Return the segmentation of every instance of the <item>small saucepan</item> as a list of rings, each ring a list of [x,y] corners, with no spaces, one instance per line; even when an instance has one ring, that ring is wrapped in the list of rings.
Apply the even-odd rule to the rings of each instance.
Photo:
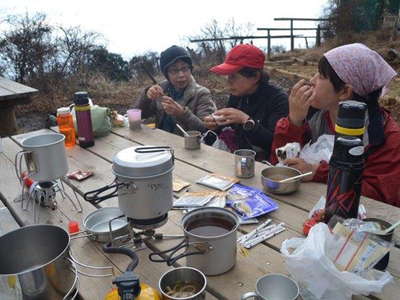
[[[86,234],[78,237],[87,237],[95,241],[102,243],[108,243],[112,241],[112,239],[119,238],[129,235],[129,224],[126,216],[122,212],[119,208],[115,207],[106,207],[95,210],[91,213],[85,217],[83,224],[85,229],[82,233],[86,233]],[[77,236],[72,238],[78,238]]]
[[[289,194],[294,192],[298,190],[299,186],[300,186],[301,178],[295,179],[288,182],[282,183],[278,181],[303,174],[299,170],[290,167],[284,166],[273,166],[265,168],[261,172],[261,182],[265,191],[270,193],[279,194]]]

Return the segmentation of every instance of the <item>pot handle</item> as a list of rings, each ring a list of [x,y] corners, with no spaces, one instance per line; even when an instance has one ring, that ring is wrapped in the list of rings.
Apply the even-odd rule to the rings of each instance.
[[[113,197],[117,196],[118,188],[121,186],[126,185],[126,183],[116,183],[115,180],[112,184],[104,186],[104,187],[94,190],[85,193],[84,195],[84,199],[92,204],[97,204],[103,201]],[[103,196],[99,196],[99,195],[110,189],[113,189],[113,191]]]
[[[22,171],[22,157],[27,154],[29,153],[33,153],[30,151],[21,150],[15,154],[14,164],[16,175],[20,183],[23,184]],[[29,177],[29,174],[28,175]]]
[[[75,299],[78,294],[79,288],[79,282],[78,271],[77,267],[75,263],[72,259],[68,258],[66,258],[71,264],[73,268],[75,275],[74,281],[70,289],[65,295],[63,298],[63,300],[71,300]],[[74,290],[75,289],[76,289],[75,293],[70,297],[70,295]]]
[[[166,262],[168,266],[170,266],[176,263],[176,261],[184,257],[193,255],[204,254],[207,250],[206,248],[205,250],[191,251],[185,252],[173,257],[176,252],[183,248],[187,248],[192,244],[204,244],[204,242],[189,242],[185,237],[179,244],[175,246],[170,249],[158,252],[154,252],[149,254],[149,257],[150,261],[155,262]],[[168,254],[166,253],[171,253],[165,258],[162,257],[162,254]],[[154,258],[156,255],[160,257],[162,258]]]
[[[173,149],[171,147],[167,146],[155,146],[153,147],[139,147],[135,149],[135,152],[138,153],[149,153],[162,152],[166,150],[171,151],[173,154]]]

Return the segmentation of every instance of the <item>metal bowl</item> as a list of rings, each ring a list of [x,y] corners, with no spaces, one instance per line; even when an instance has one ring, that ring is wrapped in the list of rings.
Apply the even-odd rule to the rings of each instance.
[[[294,192],[298,190],[301,180],[302,179],[297,179],[287,182],[283,183],[279,183],[279,181],[284,179],[302,174],[300,171],[294,168],[283,166],[277,167],[269,167],[261,171],[261,182],[265,191],[276,194],[289,194]]]

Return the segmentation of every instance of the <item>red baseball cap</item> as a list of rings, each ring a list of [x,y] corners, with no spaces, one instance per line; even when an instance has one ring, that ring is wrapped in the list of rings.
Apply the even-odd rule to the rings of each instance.
[[[240,44],[231,49],[227,55],[223,64],[218,65],[211,68],[210,71],[216,73],[220,75],[228,75],[234,73],[238,71],[244,67],[248,67],[258,69],[262,69],[264,66],[265,56],[263,52],[258,48],[252,45],[248,44]]]

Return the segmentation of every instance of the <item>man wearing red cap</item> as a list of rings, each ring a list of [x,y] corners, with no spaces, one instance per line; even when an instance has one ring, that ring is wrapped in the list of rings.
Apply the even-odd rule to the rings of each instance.
[[[227,107],[219,110],[204,119],[205,126],[209,129],[218,131],[225,127],[230,126],[234,132],[232,141],[225,141],[231,151],[238,149],[254,149],[257,153],[257,159],[264,159],[269,157],[276,122],[281,118],[288,115],[288,97],[282,90],[274,86],[269,83],[269,76],[263,71],[265,56],[263,52],[255,46],[247,44],[242,44],[233,48],[227,55],[223,63],[210,69],[210,71],[220,75],[226,75],[229,88],[231,93]]]

